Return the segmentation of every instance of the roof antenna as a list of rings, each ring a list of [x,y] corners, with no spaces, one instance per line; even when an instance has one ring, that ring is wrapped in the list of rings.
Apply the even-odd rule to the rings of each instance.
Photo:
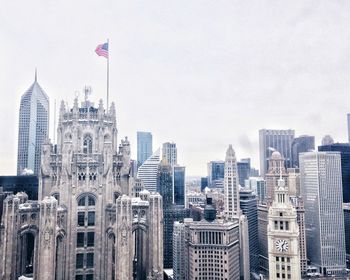
[[[37,82],[37,68],[35,68],[35,82]]]

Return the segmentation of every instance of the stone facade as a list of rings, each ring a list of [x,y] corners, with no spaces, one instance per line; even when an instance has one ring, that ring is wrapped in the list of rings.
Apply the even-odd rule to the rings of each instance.
[[[116,114],[114,104],[106,111],[101,100],[98,107],[86,99],[79,108],[76,98],[72,109],[67,109],[63,101],[61,105],[57,131],[57,145],[52,145],[48,140],[43,144],[42,149],[38,201],[29,201],[24,193],[8,196],[4,202],[4,212],[1,228],[0,279],[17,279],[21,275],[33,275],[34,279],[72,279],[81,280],[104,279],[108,280],[151,279],[163,279],[163,222],[162,197],[157,193],[150,193],[144,190],[138,191],[139,198],[132,197],[135,179],[131,177],[130,152],[130,144],[126,137],[118,147],[117,137]]]

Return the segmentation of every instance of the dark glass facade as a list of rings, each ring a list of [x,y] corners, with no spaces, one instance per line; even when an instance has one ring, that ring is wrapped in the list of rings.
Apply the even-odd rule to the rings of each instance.
[[[223,186],[224,174],[224,165],[225,165],[224,161],[212,161],[208,163],[208,186],[211,187]]]
[[[349,203],[350,201],[350,144],[346,143],[335,143],[333,144],[321,146],[318,147],[318,151],[335,151],[340,152],[341,158],[342,183],[343,197],[343,202],[345,203]]]
[[[138,166],[141,166],[143,162],[147,160],[152,154],[152,134],[149,132],[139,132],[138,130],[137,135],[137,158]]]
[[[185,167],[181,166],[174,166],[173,172],[174,188],[174,203],[177,205],[185,205]]]
[[[257,242],[258,238],[258,214],[257,199],[255,195],[253,194],[251,190],[240,190],[240,206],[242,213],[246,216],[248,220],[249,244],[249,248],[250,268],[251,274],[258,275],[259,269],[259,243]],[[252,276],[251,279],[255,279]]]
[[[299,154],[301,153],[310,151],[315,149],[315,138],[314,136],[310,136],[304,135],[305,136],[301,136],[294,139],[292,143],[292,167],[297,168],[299,167]]]
[[[250,161],[240,161],[242,162],[237,162],[237,169],[239,181],[239,184],[243,187],[245,184],[245,180],[249,178],[250,174]]]
[[[201,180],[201,191],[204,191],[205,188],[208,187],[208,177],[202,177]]]
[[[187,207],[187,209],[182,206],[173,205],[173,207],[166,209],[163,210],[164,223],[163,226],[163,241],[164,255],[163,253],[164,261],[164,268],[172,268],[173,266],[173,226],[175,221],[183,222],[184,218],[189,218],[190,216],[190,211]]]

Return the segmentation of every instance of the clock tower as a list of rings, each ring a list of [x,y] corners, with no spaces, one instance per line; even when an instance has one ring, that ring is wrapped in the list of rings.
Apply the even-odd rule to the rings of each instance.
[[[268,242],[269,264],[269,279],[272,280],[282,279],[301,280],[300,262],[299,241],[299,228],[297,222],[297,213],[295,208],[290,201],[287,188],[285,188],[285,182],[280,175],[275,192],[275,198],[269,209],[268,216]]]

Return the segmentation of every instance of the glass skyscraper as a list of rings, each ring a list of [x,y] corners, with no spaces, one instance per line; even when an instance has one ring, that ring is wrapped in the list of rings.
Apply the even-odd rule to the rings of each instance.
[[[174,204],[178,205],[182,205],[185,206],[185,167],[183,166],[174,166],[173,169],[173,176],[174,196]]]
[[[339,152],[309,152],[300,154],[300,163],[301,195],[304,201],[305,213],[305,219],[307,254],[312,264],[319,268],[319,273],[326,275],[341,274],[345,272],[346,266],[346,258],[344,230],[344,218],[342,201],[341,157]]]
[[[248,222],[249,244],[249,251],[250,271],[252,276],[251,279],[254,279],[259,273],[259,243],[257,242],[258,238],[258,208],[256,195],[250,190],[240,190],[240,208],[242,212],[247,218]]]
[[[285,161],[286,168],[291,167],[292,162],[291,149],[292,143],[294,139],[295,131],[290,129],[286,130],[262,129],[259,132],[259,141],[260,163],[260,172],[261,176],[265,176],[268,168],[268,161],[273,151],[278,150],[276,151],[280,152]]]
[[[17,175],[20,175],[30,169],[35,175],[39,175],[41,155],[41,147],[44,142],[49,136],[49,98],[47,95],[37,82],[37,76],[35,73],[35,81],[26,92],[22,95],[21,100],[19,114],[18,146],[17,163]]]
[[[212,161],[208,163],[208,186],[212,188],[220,187],[223,188],[224,178],[224,168],[225,162],[223,161]]]
[[[299,154],[303,152],[306,152],[311,151],[315,149],[315,137],[313,136],[302,135],[294,139],[292,143],[292,167],[296,168],[299,167]]]
[[[152,148],[152,134],[149,132],[142,132],[138,131],[137,134],[137,158],[138,166],[141,166],[152,154],[153,153]]]

